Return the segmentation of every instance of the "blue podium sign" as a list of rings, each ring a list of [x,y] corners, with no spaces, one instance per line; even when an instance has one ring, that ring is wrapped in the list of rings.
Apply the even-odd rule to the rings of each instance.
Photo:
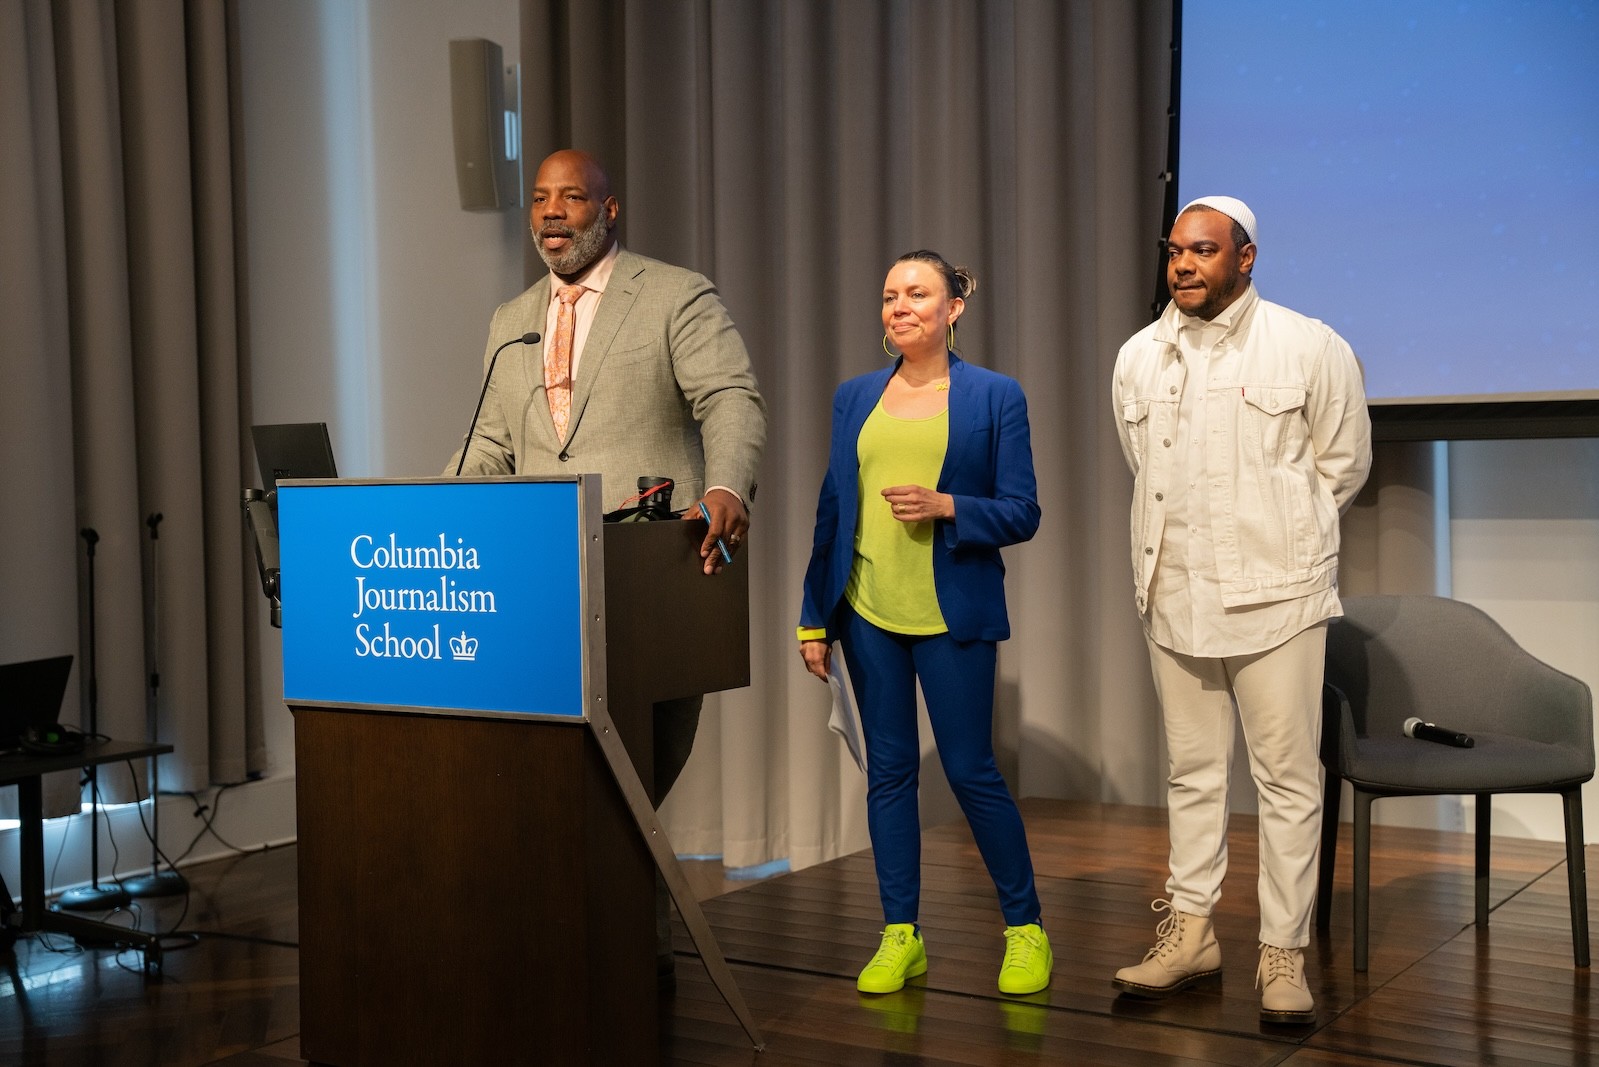
[[[583,486],[579,480],[504,479],[284,482],[278,489],[285,701],[295,703],[585,718],[585,556]]]

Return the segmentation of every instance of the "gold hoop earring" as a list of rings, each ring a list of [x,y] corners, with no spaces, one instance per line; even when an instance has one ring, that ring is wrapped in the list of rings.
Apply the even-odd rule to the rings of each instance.
[[[882,339],[882,347],[886,355],[890,358],[895,358],[895,353],[889,349],[889,339],[887,334],[885,333]]]
[[[948,340],[947,347],[951,350],[955,350],[955,327],[953,322],[948,325]]]

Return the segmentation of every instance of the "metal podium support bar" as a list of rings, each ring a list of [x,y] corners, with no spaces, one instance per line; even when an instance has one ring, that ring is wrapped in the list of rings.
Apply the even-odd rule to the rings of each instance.
[[[597,702],[588,715],[590,725],[627,805],[647,845],[716,988],[737,1018],[757,1051],[764,1051],[764,1043],[700,906],[689,885],[629,754],[606,709]]]

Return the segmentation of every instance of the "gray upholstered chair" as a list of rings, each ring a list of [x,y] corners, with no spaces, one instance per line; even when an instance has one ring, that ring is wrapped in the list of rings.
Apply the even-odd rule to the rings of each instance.
[[[1589,957],[1581,788],[1595,773],[1592,703],[1588,686],[1529,655],[1483,611],[1459,601],[1427,596],[1351,596],[1343,598],[1345,617],[1331,623],[1328,636],[1323,758],[1328,768],[1317,908],[1317,928],[1329,928],[1341,778],[1352,783],[1354,802],[1354,970],[1367,970],[1371,803],[1380,796],[1472,794],[1476,796],[1476,923],[1487,924],[1491,795],[1497,793],[1558,793],[1563,798],[1574,956],[1577,967],[1588,967]],[[1404,723],[1413,717],[1471,736],[1474,747],[1461,748],[1405,736]]]

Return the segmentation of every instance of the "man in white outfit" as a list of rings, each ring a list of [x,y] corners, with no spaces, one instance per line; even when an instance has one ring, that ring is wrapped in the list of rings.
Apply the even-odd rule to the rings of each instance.
[[[1261,299],[1251,283],[1257,232],[1255,216],[1240,199],[1219,196],[1196,199],[1179,214],[1167,241],[1167,280],[1172,300],[1159,318],[1122,346],[1114,373],[1113,398],[1123,452],[1135,475],[1131,544],[1137,606],[1144,624],[1169,752],[1170,899],[1153,902],[1166,915],[1143,962],[1117,971],[1113,984],[1134,997],[1161,998],[1221,973],[1221,952],[1210,923],[1227,865],[1228,788],[1237,721],[1241,721],[1259,801],[1260,985],[1263,1021],[1300,1024],[1314,1022],[1314,1001],[1305,979],[1303,957],[1314,903],[1322,793],[1319,751],[1326,622],[1342,613],[1337,593],[1338,520],[1364,482],[1370,466],[1370,427],[1360,367],[1349,345],[1325,324]]]

